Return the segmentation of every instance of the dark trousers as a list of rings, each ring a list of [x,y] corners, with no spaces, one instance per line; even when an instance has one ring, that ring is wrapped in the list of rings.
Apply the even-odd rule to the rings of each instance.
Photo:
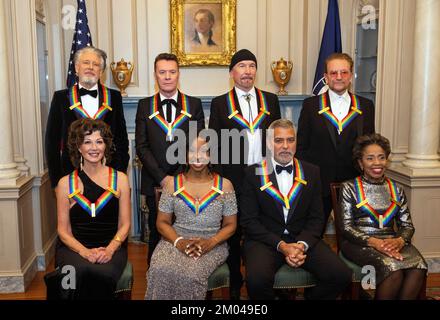
[[[161,236],[158,231],[156,225],[157,216],[157,212],[155,196],[154,195],[152,196],[146,196],[146,200],[147,206],[149,210],[148,219],[149,234],[148,245],[148,259],[147,257],[148,266],[150,265],[151,257],[155,248],[160,240]]]
[[[321,238],[324,235],[327,225],[330,214],[333,208],[332,203],[331,195],[326,196],[322,197],[323,209],[325,222],[324,227],[321,234]]]
[[[305,298],[312,300],[324,299],[325,300],[333,300],[344,290],[351,281],[352,275],[351,271],[323,241],[319,241],[314,247],[308,250],[306,259],[304,263],[301,267],[314,275],[318,281],[316,286],[305,290]],[[260,242],[250,240],[245,242],[244,247],[244,256],[246,272],[246,277],[247,289],[250,299],[255,300],[268,300],[276,298],[273,288],[275,274],[278,270],[285,262],[284,255],[280,253],[274,248],[268,246]]]

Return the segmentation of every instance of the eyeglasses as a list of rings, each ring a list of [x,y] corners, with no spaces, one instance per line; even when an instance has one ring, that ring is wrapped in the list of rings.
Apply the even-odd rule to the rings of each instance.
[[[338,77],[338,73],[343,78],[349,77],[351,75],[351,71],[347,70],[339,70],[335,71],[331,70],[333,71],[328,72],[328,74],[331,78],[335,78]]]

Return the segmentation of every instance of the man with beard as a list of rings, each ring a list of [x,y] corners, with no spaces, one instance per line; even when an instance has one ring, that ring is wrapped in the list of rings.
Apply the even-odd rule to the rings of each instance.
[[[92,47],[85,47],[75,52],[74,59],[75,70],[78,80],[72,87],[55,92],[52,100],[46,129],[45,146],[49,172],[52,188],[56,187],[60,178],[75,170],[70,161],[68,150],[66,148],[68,131],[71,123],[78,119],[82,118],[101,119],[110,126],[113,137],[114,151],[108,165],[119,171],[126,172],[129,159],[128,149],[129,145],[122,103],[122,98],[120,92],[106,87],[99,81],[106,67],[107,54],[102,50]]]
[[[259,164],[246,168],[240,201],[241,214],[240,223],[244,232],[244,258],[247,276],[247,288],[250,299],[275,299],[273,287],[276,272],[285,263],[294,268],[303,268],[314,275],[317,282],[316,286],[305,290],[305,299],[335,299],[347,286],[351,280],[351,271],[325,243],[320,236],[324,221],[321,199],[321,185],[318,167],[293,157],[296,151],[296,138],[294,125],[290,120],[280,119],[270,125],[267,135],[267,144],[271,154]]]
[[[260,90],[254,86],[257,70],[257,60],[254,54],[245,48],[236,52],[232,58],[229,68],[231,77],[234,82],[234,88],[227,93],[213,99],[211,105],[209,127],[217,132],[219,139],[218,155],[228,155],[225,162],[221,161],[215,168],[220,174],[232,182],[239,202],[241,185],[245,167],[260,162],[265,148],[265,131],[273,120],[280,119],[280,109],[278,97],[274,94]],[[240,271],[241,257],[241,249],[240,245],[241,237],[240,227],[228,241],[230,252],[227,262],[231,272],[231,278],[230,293],[231,299],[238,299],[242,282],[242,276]],[[238,150],[233,148],[234,143],[229,143],[229,146],[222,146],[221,135],[222,131],[234,135],[235,130],[239,139],[240,146]],[[238,211],[238,220],[240,217],[240,205]]]

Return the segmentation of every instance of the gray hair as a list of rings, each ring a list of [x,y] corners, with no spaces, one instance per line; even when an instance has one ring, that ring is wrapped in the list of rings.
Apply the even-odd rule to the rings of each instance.
[[[279,119],[274,121],[273,121],[268,128],[266,132],[266,138],[267,146],[271,145],[274,141],[274,132],[276,128],[293,129],[295,137],[296,137],[296,128],[292,121],[291,121],[287,119]]]
[[[106,66],[107,55],[105,51],[102,50],[91,46],[88,46],[81,49],[80,49],[75,52],[73,60],[75,66],[77,64],[82,54],[91,52],[94,53],[101,58],[101,69],[104,70],[105,70]]]
[[[273,130],[277,128],[293,129],[296,134],[296,128],[292,121],[287,119],[279,119],[274,121],[270,124],[270,125],[268,129],[271,130]]]

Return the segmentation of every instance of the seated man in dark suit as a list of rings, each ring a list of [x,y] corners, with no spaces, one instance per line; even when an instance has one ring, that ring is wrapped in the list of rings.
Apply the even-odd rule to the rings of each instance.
[[[344,290],[351,280],[351,271],[321,239],[320,236],[324,221],[321,198],[321,186],[319,176],[319,168],[306,162],[295,159],[296,143],[295,129],[292,121],[281,119],[273,122],[269,127],[267,135],[267,145],[272,154],[259,165],[246,168],[240,201],[241,213],[240,222],[245,234],[244,251],[248,294],[251,299],[271,299],[275,297],[273,289],[275,272],[285,263],[295,268],[301,267],[310,272],[317,278],[317,285],[305,291],[305,299],[334,299]]]

